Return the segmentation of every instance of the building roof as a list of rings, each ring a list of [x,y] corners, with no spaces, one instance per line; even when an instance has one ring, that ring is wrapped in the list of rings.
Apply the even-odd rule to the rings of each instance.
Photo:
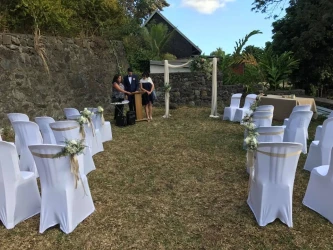
[[[156,11],[152,13],[150,17],[146,20],[142,26],[142,27],[146,26],[153,17],[156,13],[157,14],[167,23],[177,32],[186,40],[196,49],[201,53],[202,52],[200,48],[197,46],[190,40],[176,27],[164,16],[163,16],[159,10],[156,10]]]

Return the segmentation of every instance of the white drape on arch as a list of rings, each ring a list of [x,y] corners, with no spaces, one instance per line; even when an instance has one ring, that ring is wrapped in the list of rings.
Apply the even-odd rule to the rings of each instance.
[[[217,114],[217,58],[213,58],[213,62],[212,83],[212,102],[211,113],[210,117],[218,117]],[[164,84],[166,83],[170,84],[169,79],[169,68],[180,68],[186,66],[192,62],[192,59],[187,62],[181,65],[172,65],[168,63],[168,60],[164,60]],[[171,116],[169,112],[169,101],[170,95],[169,91],[165,91],[165,113],[164,118],[168,118]]]
[[[211,113],[210,117],[216,118],[220,118],[219,117],[217,114],[217,58],[214,57],[213,59],[213,63],[212,80],[212,96],[211,109]]]

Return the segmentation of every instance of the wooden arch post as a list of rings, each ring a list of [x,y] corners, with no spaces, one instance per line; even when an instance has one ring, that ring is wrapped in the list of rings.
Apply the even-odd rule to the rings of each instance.
[[[217,114],[217,58],[214,57],[213,60],[212,81],[212,96],[211,113],[210,117],[216,118],[220,118]],[[169,68],[180,68],[185,66],[192,62],[192,60],[190,60],[184,64],[180,65],[172,65],[168,63],[168,60],[164,60],[164,86],[166,83],[170,84],[169,79],[170,81],[169,74]],[[168,118],[171,116],[169,112],[169,105],[170,93],[166,89],[165,94],[165,113],[164,118]]]

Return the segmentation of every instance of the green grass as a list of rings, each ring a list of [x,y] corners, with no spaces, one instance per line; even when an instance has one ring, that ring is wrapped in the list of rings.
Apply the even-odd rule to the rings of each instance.
[[[153,122],[143,122],[123,128],[112,126],[114,140],[104,144],[105,151],[94,156],[97,169],[88,175],[89,184],[96,208],[95,212],[78,226],[73,233],[66,235],[60,231],[59,227],[50,228],[43,234],[38,233],[39,215],[18,224],[12,231],[0,226],[0,249],[221,249],[333,249],[333,226],[321,216],[301,204],[304,196],[309,177],[309,172],[302,170],[306,156],[301,156],[296,175],[293,202],[293,217],[294,227],[290,229],[278,220],[263,228],[258,226],[253,215],[246,202],[247,194],[248,176],[245,169],[246,153],[242,148],[244,127],[237,124],[209,118],[210,108],[183,108],[171,110],[172,118],[162,119],[163,109],[155,109]],[[312,139],[318,122],[311,122],[309,133]]]

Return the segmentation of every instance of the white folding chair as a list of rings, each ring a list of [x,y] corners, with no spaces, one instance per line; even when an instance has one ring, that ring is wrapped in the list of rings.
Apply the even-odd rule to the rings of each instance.
[[[235,113],[234,120],[236,122],[242,122],[242,120],[246,114],[250,113],[250,108],[251,106],[256,100],[257,95],[255,94],[250,94],[246,96],[244,106],[241,108],[237,108]]]
[[[20,142],[21,148],[21,152],[19,165],[21,170],[24,171],[29,171],[34,172],[38,177],[38,174],[34,160],[28,147],[29,145],[42,144],[43,144],[43,139],[38,126],[36,123],[28,121],[14,121],[16,122],[12,122],[12,125],[16,134],[17,134]]]
[[[36,117],[35,120],[38,125],[42,135],[44,144],[57,144],[53,133],[49,125],[51,123],[55,122],[55,120],[51,117],[43,116],[45,117]]]
[[[256,160],[254,168],[254,176],[253,180],[250,180],[250,188],[247,202],[255,216],[257,221],[260,226],[265,226],[278,218],[284,223],[291,227],[293,226],[292,217],[292,202],[293,188],[296,169],[302,147],[302,145],[298,143],[259,143],[256,155]]]
[[[315,139],[314,140],[316,141],[320,140],[321,136],[322,129],[322,125],[318,125],[320,126],[317,126],[315,135]],[[331,112],[329,116],[328,117],[328,118],[332,118],[333,116],[333,112]]]
[[[333,184],[333,150],[331,150],[330,155],[330,165],[324,165],[313,168],[310,177],[306,192],[303,200],[303,204],[311,209],[315,211],[327,219],[333,224],[333,200],[332,196]]]
[[[294,107],[292,111],[292,112],[299,111],[311,111],[311,105],[298,105]],[[287,126],[287,124],[289,120],[289,118],[285,118],[287,119],[284,119],[284,121],[283,125],[286,126]]]
[[[262,126],[269,127],[267,126],[271,126],[273,117],[273,113],[269,111],[258,111],[256,110],[253,114],[253,118],[252,116],[253,122],[256,126],[258,128]]]
[[[68,140],[81,140],[82,138],[80,134],[80,127],[78,122],[74,121],[56,121],[58,122],[51,123],[49,124],[55,136],[58,145],[65,145],[65,141]],[[87,145],[86,149],[84,150],[83,157],[83,164],[84,174],[86,175],[92,171],[96,169],[89,146]]]
[[[34,145],[29,147],[34,157],[40,176],[41,187],[42,193],[41,212],[39,232],[43,233],[46,229],[60,223],[60,229],[67,234],[71,233],[81,222],[94,212],[95,208],[93,202],[90,191],[87,178],[84,174],[80,173],[81,180],[77,184],[77,188],[75,188],[75,180],[74,176],[71,172],[70,158],[69,156],[57,158],[53,157],[62,150],[64,146],[56,145]]]
[[[324,165],[328,165],[330,162],[331,150],[333,146],[333,118],[328,118],[330,119],[325,120],[322,127],[322,132],[321,137],[319,141],[314,141],[310,144],[309,153],[306,160],[304,168],[305,170],[312,171],[312,169],[318,166]]]
[[[283,142],[297,142],[303,144],[303,149],[302,151],[305,155],[307,152],[307,141],[308,129],[313,113],[312,111],[296,111],[291,113],[291,115],[285,130]]]
[[[19,160],[16,149],[14,144],[2,141],[0,143],[0,215],[0,219],[6,228],[10,229],[14,228],[16,224],[29,218],[39,213],[40,213],[41,204],[41,200],[37,184],[35,173],[27,171],[20,171],[19,166]]]
[[[259,134],[258,139],[257,137],[258,142],[283,142],[284,131],[284,127],[282,126],[272,126],[264,127],[266,126],[262,126],[258,128],[257,131]]]
[[[25,114],[19,113],[8,113],[7,116],[9,119],[11,124],[15,121],[29,121],[29,117]],[[21,153],[21,149],[19,139],[17,135],[15,133],[15,143],[17,151],[20,156]]]
[[[69,116],[78,115],[80,115],[80,113],[77,109],[73,108],[64,108],[64,113],[67,119],[68,119]]]
[[[236,93],[238,94],[233,94],[231,98],[230,107],[225,107],[223,116],[223,120],[227,120],[232,121],[234,120],[235,113],[237,108],[239,108],[240,102],[241,96],[242,98],[242,93]]]

